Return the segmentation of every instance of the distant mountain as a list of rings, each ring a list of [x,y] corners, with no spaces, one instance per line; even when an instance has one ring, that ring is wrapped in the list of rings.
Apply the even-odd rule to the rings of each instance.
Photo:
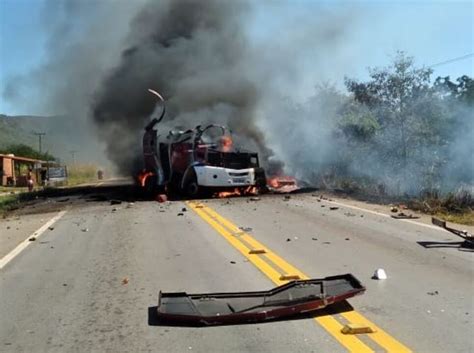
[[[9,116],[0,114],[0,148],[4,148],[11,144],[23,143],[38,150],[38,137],[34,135],[34,132],[45,132],[46,134],[42,139],[42,150],[60,158],[65,163],[70,163],[72,158],[70,151],[77,151],[75,155],[76,161],[95,162],[98,160],[103,160],[101,151],[94,132],[90,133],[92,129],[87,129],[84,122],[75,121],[62,116]]]

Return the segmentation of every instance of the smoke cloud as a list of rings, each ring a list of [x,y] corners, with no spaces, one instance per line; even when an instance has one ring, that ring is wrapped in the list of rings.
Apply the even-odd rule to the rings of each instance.
[[[246,3],[214,0],[198,1],[148,2],[131,22],[126,41],[126,49],[122,52],[120,61],[100,86],[95,96],[92,108],[93,120],[99,128],[100,136],[108,141],[107,152],[111,159],[124,171],[133,169],[133,164],[140,155],[140,145],[138,137],[155,106],[156,99],[147,93],[148,88],[157,89],[167,100],[168,113],[166,120],[189,127],[208,122],[226,124],[236,133],[245,136],[257,145],[261,151],[265,150],[263,136],[255,124],[255,112],[259,99],[259,92],[244,65],[248,46],[243,21],[250,8]]]
[[[88,158],[96,158],[102,150],[120,173],[129,175],[142,166],[141,141],[143,129],[155,108],[156,98],[147,92],[150,87],[160,92],[166,99],[167,115],[158,127],[159,133],[166,133],[168,128],[179,126],[188,129],[200,124],[213,123],[227,125],[248,148],[259,151],[266,167],[285,165],[285,171],[309,182],[325,185],[326,175],[335,172],[351,176],[367,176],[388,184],[393,183],[393,169],[384,169],[384,159],[372,150],[359,146],[357,159],[351,152],[354,148],[341,133],[339,122],[350,102],[350,96],[340,92],[344,76],[366,65],[367,52],[357,47],[357,39],[368,18],[363,9],[347,6],[330,7],[322,3],[311,3],[311,12],[304,8],[287,18],[276,1],[263,6],[245,1],[198,0],[168,0],[100,1],[88,2],[73,0],[59,2],[51,0],[45,6],[44,27],[49,34],[44,64],[32,72],[11,79],[2,94],[18,104],[27,101],[36,114],[60,115],[64,119],[63,129],[70,143],[80,146]],[[450,153],[459,157],[469,155],[464,144],[453,143]],[[339,91],[324,84],[315,90],[313,86],[327,81],[340,82]],[[387,146],[386,135],[379,135],[378,144]],[[431,152],[430,146],[425,146],[427,157]],[[409,166],[415,170],[419,164],[415,162]]]

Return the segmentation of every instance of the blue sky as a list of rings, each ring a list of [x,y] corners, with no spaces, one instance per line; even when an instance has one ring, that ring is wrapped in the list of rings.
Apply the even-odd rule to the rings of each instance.
[[[249,29],[250,35],[262,39],[274,38],[270,34],[291,31],[291,26],[301,21],[324,21],[315,11],[323,6],[327,15],[336,15],[340,13],[354,13],[349,18],[345,30],[347,34],[347,44],[334,50],[320,47],[315,43],[299,53],[305,57],[303,65],[308,65],[306,78],[308,82],[305,89],[309,89],[315,79],[321,78],[321,72],[328,72],[323,78],[341,86],[344,75],[362,79],[367,77],[366,67],[389,65],[390,57],[397,50],[402,50],[415,57],[417,64],[428,66],[474,52],[474,6],[472,1],[308,1],[297,0],[277,1],[256,1],[257,10]],[[4,89],[7,77],[23,74],[40,65],[46,57],[44,48],[47,40],[47,35],[41,25],[41,19],[44,0],[0,0],[0,93]],[[435,67],[433,75],[457,77],[463,74],[474,76],[474,57]],[[13,114],[35,114],[28,110],[28,101],[23,107],[12,106],[0,95],[0,113]],[[328,60],[321,60],[318,68],[312,71],[312,55],[316,55],[320,58],[324,55]],[[332,63],[339,65],[339,70],[332,70]],[[87,1],[109,1],[113,7],[113,0],[83,0]]]

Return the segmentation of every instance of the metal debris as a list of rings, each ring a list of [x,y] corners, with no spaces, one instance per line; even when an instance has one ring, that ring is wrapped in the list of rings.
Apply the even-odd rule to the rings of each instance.
[[[392,218],[397,219],[419,219],[420,217],[421,216],[416,216],[412,214],[405,214],[404,212],[400,212],[396,215],[391,215]]]
[[[460,237],[465,240],[465,244],[469,245],[470,246],[474,246],[474,235],[471,234],[465,230],[460,230],[453,228],[447,226],[446,221],[443,221],[434,217],[432,217],[432,223]]]
[[[346,334],[365,334],[377,332],[375,330],[368,326],[363,324],[352,323],[348,323],[350,324],[346,324],[341,330],[341,333]]]
[[[249,251],[249,254],[265,254],[266,252],[266,250],[264,249],[253,249]]]
[[[192,325],[205,326],[231,324],[253,323],[267,320],[288,318],[298,314],[306,314],[325,307],[330,304],[340,302],[354,296],[364,293],[365,288],[352,274],[347,274],[319,279],[301,280],[295,280],[268,291],[248,292],[187,294],[186,292],[164,293],[160,291],[158,300],[157,313],[158,317],[162,323],[168,322],[175,325]],[[291,280],[286,278],[296,278],[297,274],[288,276],[281,280]]]

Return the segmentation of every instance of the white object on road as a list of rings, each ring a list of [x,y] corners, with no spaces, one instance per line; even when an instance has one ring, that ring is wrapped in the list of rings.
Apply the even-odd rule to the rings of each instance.
[[[29,245],[31,244],[30,238],[34,238],[35,240],[39,237],[51,226],[63,216],[67,211],[61,211],[52,218],[46,223],[31,235],[22,242],[14,249],[0,260],[0,270],[22,251]]]
[[[376,270],[372,278],[378,280],[387,279],[387,275],[384,269],[379,268],[379,269]]]

